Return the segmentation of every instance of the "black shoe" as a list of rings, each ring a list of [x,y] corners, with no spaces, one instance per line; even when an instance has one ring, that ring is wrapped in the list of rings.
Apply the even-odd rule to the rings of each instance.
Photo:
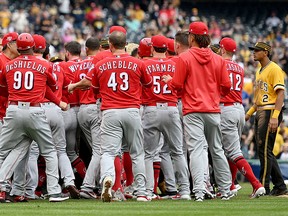
[[[288,193],[287,189],[283,189],[273,188],[271,192],[270,193],[271,196],[277,196],[284,195],[288,195]]]

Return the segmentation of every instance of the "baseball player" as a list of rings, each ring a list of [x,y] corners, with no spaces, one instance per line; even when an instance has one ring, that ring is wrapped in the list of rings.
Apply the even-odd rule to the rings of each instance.
[[[66,145],[67,154],[71,162],[73,168],[75,169],[82,179],[84,179],[86,172],[86,168],[84,163],[78,155],[76,151],[76,146],[77,140],[76,138],[78,122],[77,121],[77,115],[79,108],[79,99],[76,90],[74,93],[69,95],[68,98],[64,97],[63,96],[63,100],[67,100],[70,108],[66,111],[62,113],[64,120],[65,127],[65,131],[67,146]],[[81,45],[75,41],[71,41],[65,45],[65,58],[66,62],[64,61],[59,63],[60,67],[62,67],[64,71],[65,75],[70,81],[70,82],[74,82],[75,78],[75,74],[78,70],[81,61],[80,57],[81,51]]]
[[[231,82],[231,90],[229,94],[224,97],[220,98],[221,118],[221,125],[222,141],[223,147],[228,158],[231,172],[232,176],[232,182],[231,191],[237,191],[234,182],[236,178],[237,170],[238,170],[248,179],[251,184],[253,188],[253,192],[250,197],[255,198],[261,196],[265,194],[265,189],[259,181],[255,176],[249,164],[243,156],[242,152],[240,148],[240,141],[242,133],[243,128],[245,123],[245,113],[244,108],[242,104],[242,91],[244,79],[244,71],[238,64],[231,60],[237,48],[236,43],[233,39],[225,37],[220,42],[220,52],[223,58],[225,59],[227,68]]]
[[[152,196],[153,188],[154,184],[153,179],[153,159],[157,152],[160,151],[158,143],[159,143],[161,133],[163,134],[165,141],[169,146],[175,169],[178,174],[179,192],[181,199],[191,200],[190,194],[188,174],[188,167],[182,149],[182,128],[179,113],[177,106],[177,96],[176,91],[170,89],[167,84],[163,83],[161,80],[162,75],[170,74],[172,77],[176,69],[175,62],[166,58],[165,53],[167,50],[167,43],[166,37],[159,35],[151,37],[151,41],[153,48],[153,58],[149,59],[144,62],[147,72],[151,74],[153,78],[153,87],[150,89],[145,89],[143,92],[143,103],[144,107],[143,112],[143,128],[144,138],[145,160],[147,180],[146,187],[149,195]]]
[[[125,172],[126,180],[125,184],[126,186],[124,190],[124,194],[126,198],[132,198],[134,197],[133,192],[134,194],[135,189],[133,185],[133,180],[134,182],[132,167],[132,161],[129,152],[127,148],[123,149],[123,147],[122,145],[123,157],[122,155],[123,167]],[[146,59],[151,58],[152,56],[151,47],[152,49],[151,42],[151,38],[144,38],[140,40],[138,50],[138,57],[143,60]],[[140,106],[140,116],[142,116],[142,110]]]
[[[283,117],[282,114],[282,110],[284,102],[284,93],[285,89],[284,82],[284,74],[281,68],[274,62],[270,60],[271,50],[272,52],[271,46],[263,42],[257,42],[254,46],[249,48],[253,51],[254,61],[259,61],[261,67],[257,70],[255,83],[254,104],[248,111],[244,119],[248,120],[257,109],[255,121],[255,137],[258,148],[258,153],[260,160],[260,182],[264,185],[267,195],[272,195],[277,196],[287,194],[287,188],[275,157],[273,153],[273,149],[275,141],[277,129]],[[274,186],[270,192],[270,177]]]
[[[13,59],[20,55],[19,54],[17,50],[16,42],[17,36],[18,38],[18,33],[14,32],[12,32],[4,35],[2,41],[2,47],[3,45],[2,51],[0,54],[0,64],[3,66],[8,62]],[[4,96],[0,96],[0,132],[2,127],[3,122],[3,118],[5,117],[8,99],[7,100],[8,95],[7,88],[1,88],[1,95],[3,95]]]
[[[18,51],[20,52],[20,56],[6,64],[4,71],[1,74],[1,86],[7,83],[9,95],[9,104],[3,126],[0,141],[0,183],[1,187],[0,202],[6,202],[7,189],[7,181],[12,175],[15,168],[19,162],[25,155],[29,149],[31,143],[34,139],[39,144],[39,148],[46,161],[47,185],[48,194],[50,195],[49,201],[52,202],[64,201],[70,197],[61,197],[61,189],[58,183],[59,178],[58,171],[58,162],[56,149],[54,145],[49,125],[46,119],[45,113],[40,104],[44,99],[46,83],[56,90],[56,82],[53,77],[48,71],[53,69],[46,60],[40,59],[33,55],[34,39],[29,33],[23,33],[18,36],[16,42]]]
[[[111,57],[112,55],[112,53],[108,45],[108,50],[107,48],[107,44],[105,38],[102,42],[101,48],[100,51],[102,52],[99,52],[94,56],[92,61],[93,65],[95,65],[100,61],[106,58],[107,57]],[[113,33],[114,32],[121,32],[126,35],[126,29],[121,26],[111,26],[109,30],[109,34]]]
[[[167,38],[167,48],[166,57],[168,58],[172,58],[177,55],[175,51],[174,40],[175,39]]]
[[[176,72],[173,78],[169,76],[163,76],[163,80],[171,87],[177,89],[183,88],[183,93],[182,97],[183,109],[184,134],[190,159],[190,169],[193,181],[193,191],[195,194],[195,201],[203,202],[206,191],[204,175],[208,162],[208,156],[207,152],[208,144],[213,160],[216,180],[222,196],[221,200],[228,200],[234,195],[230,192],[231,180],[231,176],[228,163],[223,151],[221,142],[220,119],[220,95],[227,95],[230,91],[231,84],[224,59],[212,52],[208,47],[210,43],[210,38],[208,34],[208,27],[202,22],[192,22],[189,27],[189,43],[191,47],[187,52],[180,54],[177,64]],[[203,160],[203,164],[198,162]]]
[[[116,31],[111,33],[109,37],[110,49],[114,56],[103,60],[96,64],[94,73],[92,79],[92,85],[96,92],[100,92],[102,99],[102,103],[101,108],[102,112],[101,135],[101,150],[102,154],[101,161],[101,180],[103,184],[101,199],[105,202],[110,202],[112,198],[111,192],[111,188],[113,184],[115,175],[114,160],[120,150],[123,136],[127,142],[130,154],[133,164],[133,170],[137,192],[137,201],[151,201],[146,195],[144,155],[142,139],[143,137],[141,125],[141,120],[139,112],[140,102],[141,82],[148,87],[152,83],[151,76],[145,72],[143,63],[139,60],[125,53],[126,35],[122,32]],[[86,80],[86,85],[72,84],[68,86],[70,91],[77,87],[84,87],[89,86],[91,82]]]
[[[53,70],[52,74],[57,82],[58,89],[54,93],[58,96],[53,100],[58,102],[53,103],[46,99],[43,101],[45,102],[41,104],[44,110],[49,124],[51,128],[53,140],[56,146],[58,159],[59,163],[59,168],[61,175],[61,177],[64,181],[64,187],[69,191],[71,198],[79,198],[79,193],[75,186],[74,181],[75,177],[69,160],[66,153],[66,143],[65,136],[63,119],[59,121],[62,117],[60,108],[55,104],[60,104],[61,107],[62,88],[64,81],[63,72],[59,66],[53,65]],[[16,197],[21,197],[25,192],[25,197],[31,199],[35,199],[35,192],[38,182],[38,169],[37,164],[39,155],[39,151],[38,144],[33,141],[31,145],[29,155],[26,155],[16,168],[13,178],[11,194]],[[46,41],[44,37],[40,35],[35,34],[33,37],[35,44],[33,51],[36,57],[42,59],[42,56],[47,49],[49,54],[49,43],[47,48],[46,45]],[[66,88],[70,81],[66,79]],[[45,93],[45,97],[48,95]],[[26,163],[27,165],[27,170],[26,167]]]
[[[100,100],[99,95],[95,96],[92,87],[88,90],[82,91],[78,91],[79,97],[80,107],[78,115],[78,121],[81,128],[89,144],[92,149],[92,157],[87,170],[83,183],[81,187],[80,196],[87,199],[96,199],[97,197],[93,190],[95,187],[96,178],[100,179],[100,160],[101,156],[100,149],[100,126],[101,122],[100,113]],[[79,68],[75,75],[75,84],[84,78],[85,78],[88,72],[93,66],[92,60],[94,55],[98,53],[99,51],[100,44],[98,39],[92,37],[87,39],[85,46],[87,58],[80,63]]]

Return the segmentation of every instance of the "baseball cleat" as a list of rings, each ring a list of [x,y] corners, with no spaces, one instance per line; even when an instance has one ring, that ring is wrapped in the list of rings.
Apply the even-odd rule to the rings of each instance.
[[[255,198],[259,198],[260,196],[264,196],[266,192],[265,188],[263,187],[259,187],[259,188],[254,190],[252,194],[250,196],[251,199]]]
[[[111,202],[112,198],[111,190],[112,184],[112,178],[110,176],[106,176],[103,182],[103,184],[101,198],[103,202]]]
[[[135,190],[133,186],[131,185],[130,185],[124,189],[124,195],[126,199],[130,199],[137,198],[135,195]]]
[[[67,189],[69,193],[71,198],[74,199],[79,199],[80,198],[80,194],[78,189],[73,185],[70,185],[65,188]]]
[[[180,199],[183,200],[191,200],[191,196],[188,194],[184,194],[180,196]]]
[[[113,196],[112,200],[115,201],[126,201],[126,199],[124,195],[121,191],[120,188],[118,190],[111,194],[113,194],[112,198]]]
[[[237,196],[238,191],[235,185],[233,185],[235,186],[230,188],[231,193],[235,196]]]
[[[226,201],[231,199],[231,198],[235,196],[233,193],[229,192],[230,193],[224,194],[222,195],[221,193],[221,198],[220,196],[221,200],[222,200]]]
[[[8,195],[5,191],[1,191],[0,194],[0,203],[9,203],[12,201],[8,198],[10,197],[9,194]]]
[[[80,196],[81,198],[90,199],[97,199],[97,195],[92,191],[88,191],[80,190]]]
[[[273,188],[269,195],[273,196],[277,196],[286,195],[288,194],[288,190],[286,189],[282,189],[282,190],[277,188]]]
[[[69,197],[64,197],[60,194],[52,194],[54,195],[50,195],[49,200],[49,202],[61,202],[69,199]]]
[[[25,196],[21,196],[15,195],[13,196],[11,196],[11,197],[14,203],[15,202],[28,202],[28,200]]]
[[[238,192],[240,189],[242,189],[242,186],[239,184],[235,184],[235,186]]]
[[[137,199],[136,200],[141,202],[145,202],[153,200],[150,198],[152,197],[144,196],[137,196]]]
[[[162,198],[157,194],[153,193],[151,197],[153,201],[154,200],[162,200]]]
[[[202,197],[195,197],[194,201],[199,202],[203,202],[204,200],[204,198]]]

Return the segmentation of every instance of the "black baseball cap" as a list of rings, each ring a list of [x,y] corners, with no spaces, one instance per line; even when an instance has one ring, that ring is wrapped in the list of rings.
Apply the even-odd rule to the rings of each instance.
[[[55,57],[51,57],[49,61],[52,62],[60,62],[64,60],[62,59],[58,56],[53,56]]]
[[[253,46],[248,48],[251,50],[265,51],[269,51],[267,52],[271,53],[271,49],[272,49],[270,45],[266,43],[262,42],[258,42]]]

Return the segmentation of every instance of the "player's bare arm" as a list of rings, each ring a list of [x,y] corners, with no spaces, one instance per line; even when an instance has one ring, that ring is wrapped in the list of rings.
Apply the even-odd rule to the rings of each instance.
[[[277,93],[277,97],[275,105],[275,109],[273,113],[272,118],[271,117],[269,123],[268,128],[269,126],[269,131],[273,133],[276,132],[277,132],[278,124],[278,118],[279,114],[281,111],[284,100],[284,91],[283,89],[279,89],[275,92]]]
[[[82,80],[76,83],[72,83],[68,85],[68,92],[71,93],[76,89],[86,89],[90,87],[91,85],[91,81],[85,78],[82,79]]]

